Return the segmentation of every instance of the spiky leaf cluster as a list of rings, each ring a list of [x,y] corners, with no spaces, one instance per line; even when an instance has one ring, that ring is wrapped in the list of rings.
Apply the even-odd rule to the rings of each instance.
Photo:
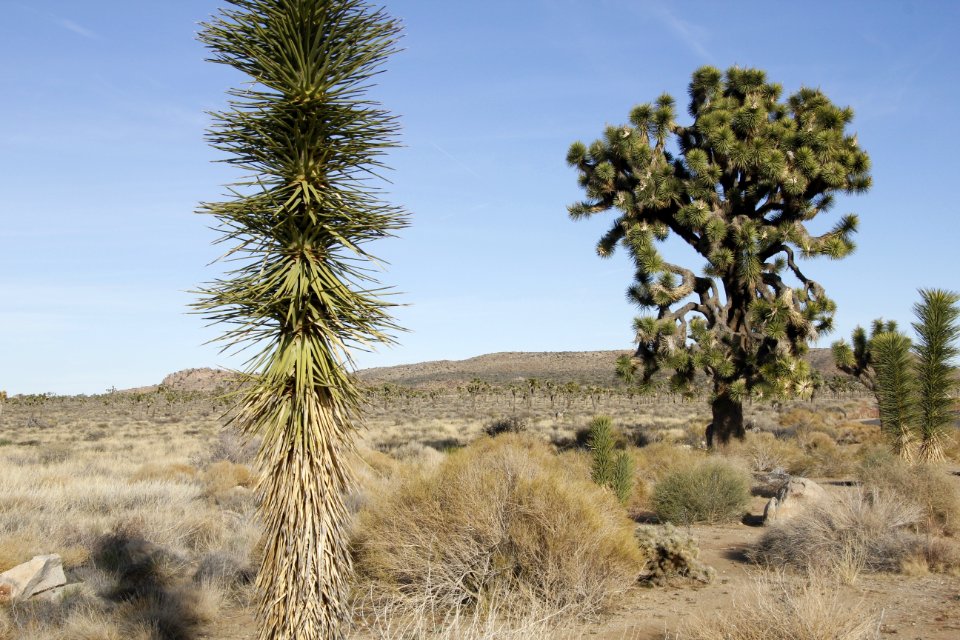
[[[934,289],[920,291],[922,300],[913,307],[917,320],[912,325],[919,339],[914,346],[916,390],[916,418],[919,434],[919,455],[922,460],[940,461],[944,459],[943,449],[955,418],[953,407],[955,400],[953,396],[960,386],[957,381],[955,360],[960,353],[958,342],[960,338],[960,295],[954,292]]]
[[[741,395],[754,391],[794,393],[809,384],[809,373],[799,361],[809,341],[830,330],[835,306],[818,283],[805,276],[796,262],[798,257],[843,258],[853,250],[858,217],[846,214],[825,234],[812,235],[805,224],[831,208],[838,193],[860,193],[870,188],[869,158],[846,128],[853,118],[852,110],[835,106],[820,90],[804,88],[781,102],[781,86],[768,82],[763,71],[733,67],[724,73],[710,66],[696,70],[689,86],[691,125],[678,123],[674,99],[669,94],[632,109],[628,124],[607,127],[602,138],[590,144],[573,143],[566,160],[577,169],[587,199],[568,207],[573,220],[613,210],[616,217],[596,246],[599,256],[610,256],[619,245],[629,252],[635,266],[635,279],[627,298],[656,313],[636,319],[637,348],[634,369],[642,369],[645,382],[660,367],[674,369],[673,386],[687,387],[696,371],[705,371],[726,394]],[[665,260],[657,246],[673,234],[693,248],[706,261],[700,273]]]
[[[897,322],[892,320],[884,321],[881,317],[873,321],[869,336],[863,328],[858,326],[852,331],[850,344],[842,339],[833,343],[831,347],[834,363],[838,369],[856,378],[871,391],[875,391],[876,383],[873,349],[873,341],[880,335],[886,333],[893,333],[898,331]]]
[[[259,638],[342,638],[350,564],[347,536],[348,514],[342,499],[350,481],[348,468],[359,395],[349,370],[349,348],[387,339],[393,326],[373,275],[364,243],[385,236],[404,224],[403,213],[379,200],[370,180],[385,150],[394,144],[395,119],[364,96],[385,58],[394,50],[399,28],[395,20],[357,0],[229,0],[229,6],[204,25],[199,39],[210,49],[213,61],[240,70],[250,82],[230,92],[229,108],[215,114],[208,136],[211,145],[226,154],[226,162],[244,170],[249,176],[233,186],[231,199],[202,207],[216,219],[234,269],[204,290],[198,306],[210,319],[230,326],[223,338],[227,346],[254,347],[249,382],[239,404],[236,422],[247,434],[261,436],[259,494],[265,537],[263,564],[258,575]]]
[[[911,376],[910,339],[897,331],[880,333],[872,342],[872,365],[876,371],[876,392],[882,430],[888,438],[895,453],[903,459],[912,460],[915,439],[913,421],[915,409],[913,390],[913,380]]]

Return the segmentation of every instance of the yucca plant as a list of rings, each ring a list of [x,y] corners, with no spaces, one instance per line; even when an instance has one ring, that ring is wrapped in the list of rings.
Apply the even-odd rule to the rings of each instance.
[[[228,249],[225,258],[238,264],[228,275],[205,288],[196,306],[212,321],[232,325],[221,338],[230,347],[254,347],[234,423],[247,435],[263,438],[258,456],[260,513],[265,532],[263,559],[257,580],[258,636],[261,640],[344,638],[350,563],[344,495],[350,485],[354,430],[358,420],[359,394],[350,370],[350,348],[388,339],[393,326],[381,288],[374,282],[364,242],[386,236],[405,224],[403,212],[380,201],[370,179],[381,165],[382,152],[395,143],[396,120],[365,96],[374,75],[395,47],[400,26],[384,13],[356,0],[232,0],[204,26],[199,39],[212,51],[212,60],[243,72],[250,82],[230,91],[229,108],[216,114],[208,135],[211,146],[228,154],[226,161],[250,174],[232,187],[229,201],[202,205],[202,211],[215,216]]]
[[[914,458],[916,440],[914,432],[914,406],[913,383],[911,374],[910,339],[897,331],[880,333],[871,340],[871,365],[876,373],[875,393],[877,397],[881,429],[889,441],[895,453],[902,459],[910,461]]]
[[[913,307],[917,320],[912,325],[919,338],[913,349],[915,357],[914,365],[916,394],[915,406],[919,441],[918,448],[918,457],[921,461],[938,462],[944,459],[943,448],[954,419],[952,408],[953,400],[952,396],[958,387],[954,362],[959,352],[956,342],[960,336],[960,307],[956,306],[960,298],[957,293],[941,290],[920,290],[921,301]]]
[[[591,477],[596,484],[603,486],[609,486],[614,476],[616,463],[614,452],[615,444],[612,429],[612,419],[607,416],[597,416],[590,423],[587,443],[591,453]]]

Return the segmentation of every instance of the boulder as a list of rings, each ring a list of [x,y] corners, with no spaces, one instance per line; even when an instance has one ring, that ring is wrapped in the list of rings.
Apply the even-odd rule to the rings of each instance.
[[[61,557],[55,554],[36,556],[29,561],[0,574],[0,596],[3,600],[22,599],[30,598],[35,595],[66,584],[66,579],[63,571]]]
[[[764,510],[763,521],[765,525],[775,522],[788,519],[796,515],[810,505],[823,501],[827,495],[824,489],[817,483],[807,478],[799,477],[791,477],[782,484],[775,494],[768,502]]]

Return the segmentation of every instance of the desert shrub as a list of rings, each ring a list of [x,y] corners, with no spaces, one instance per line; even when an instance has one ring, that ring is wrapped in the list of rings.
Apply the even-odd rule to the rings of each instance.
[[[800,441],[807,455],[807,464],[804,472],[808,475],[825,477],[830,476],[840,476],[850,471],[851,461],[837,444],[832,436],[822,431],[813,431]]]
[[[443,457],[442,453],[432,447],[416,442],[408,442],[392,450],[391,455],[398,461],[421,465],[433,465],[438,464]]]
[[[637,474],[655,482],[667,474],[679,470],[692,468],[707,458],[705,453],[688,447],[680,446],[660,442],[638,449],[634,449],[630,451],[634,459],[634,466]]]
[[[492,437],[503,434],[510,433],[522,433],[528,430],[528,424],[526,420],[516,416],[509,416],[511,417],[501,418],[488,423],[483,430],[485,434]]]
[[[507,602],[518,610],[546,603],[568,613],[586,613],[603,607],[610,598],[631,586],[645,560],[633,537],[633,527],[611,495],[572,470],[544,443],[527,436],[509,434],[493,439],[483,439],[451,455],[432,472],[409,472],[400,478],[393,491],[377,497],[361,512],[354,542],[357,573],[373,590],[382,587],[402,598],[424,599],[437,610],[451,610],[466,603],[483,606],[493,602]]]
[[[202,467],[220,461],[225,461],[237,464],[252,464],[256,456],[260,444],[259,437],[248,441],[234,430],[226,427],[218,433],[216,439],[208,451],[198,457],[196,461],[197,465]]]
[[[203,472],[203,481],[208,495],[215,496],[226,492],[238,486],[247,488],[252,487],[255,482],[255,477],[250,468],[244,465],[222,460],[212,464]]]
[[[667,524],[659,526],[641,526],[637,528],[636,533],[639,545],[647,557],[647,563],[641,578],[654,584],[663,584],[675,577],[683,577],[710,583],[715,573],[713,569],[699,560],[699,548],[695,539],[672,525]]]
[[[741,518],[750,499],[750,484],[747,474],[739,468],[723,460],[708,460],[688,469],[681,469],[668,474],[658,481],[654,487],[652,501],[653,510],[661,521],[679,524],[704,523],[718,523]]]
[[[773,433],[763,431],[756,433],[748,433],[744,442],[733,442],[728,447],[728,453],[744,459],[753,472],[765,472],[784,471],[791,474],[802,474],[806,469],[807,464],[805,452],[793,441],[788,441],[776,438]]]
[[[820,429],[826,425],[823,415],[806,409],[798,408],[793,408],[781,415],[778,421],[781,426],[788,429],[798,429],[802,430],[807,429],[813,430]]]
[[[52,443],[44,446],[38,453],[38,463],[45,465],[49,465],[62,463],[70,459],[74,452],[73,447],[64,443]]]
[[[761,564],[774,567],[787,567],[835,571],[848,582],[852,582],[860,571],[898,571],[903,560],[920,549],[921,540],[912,530],[922,517],[922,510],[915,504],[907,502],[893,492],[865,491],[858,490],[833,500],[814,505],[790,519],[776,524],[768,530],[748,553],[748,557]]]
[[[194,480],[198,475],[198,471],[193,467],[189,465],[180,463],[157,463],[149,462],[142,465],[132,474],[130,478],[132,482],[157,481],[190,482]]]
[[[918,505],[923,511],[919,525],[925,532],[955,536],[960,534],[960,492],[945,471],[941,468],[923,464],[912,466],[903,462],[886,448],[866,454],[857,469],[857,475],[865,488],[898,496],[905,502]]]
[[[0,538],[0,572],[3,572],[29,560],[35,555],[43,553],[43,542],[35,531],[17,531],[9,533],[5,532]]]
[[[232,588],[251,583],[257,573],[254,569],[231,554],[220,551],[216,551],[205,555],[201,560],[193,576],[193,582],[198,583],[216,583],[228,588]]]
[[[792,585],[783,580],[760,580],[752,600],[740,606],[726,609],[714,616],[700,616],[687,623],[677,635],[677,640],[766,640],[770,639],[809,640],[876,640],[878,621],[876,615],[864,612],[863,608],[844,601],[835,586],[821,579],[814,578],[797,585]]]
[[[960,544],[956,540],[933,537],[928,537],[923,541],[921,549],[916,555],[917,559],[922,560],[927,570],[939,573],[946,573],[956,576],[960,575]]]

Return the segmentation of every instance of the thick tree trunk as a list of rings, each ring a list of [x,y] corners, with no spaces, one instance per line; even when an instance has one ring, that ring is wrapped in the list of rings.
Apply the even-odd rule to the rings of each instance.
[[[725,445],[734,437],[742,441],[745,437],[742,402],[733,400],[725,390],[718,390],[712,403],[712,410],[713,422],[707,427],[706,438],[708,447],[713,448],[716,444]]]

